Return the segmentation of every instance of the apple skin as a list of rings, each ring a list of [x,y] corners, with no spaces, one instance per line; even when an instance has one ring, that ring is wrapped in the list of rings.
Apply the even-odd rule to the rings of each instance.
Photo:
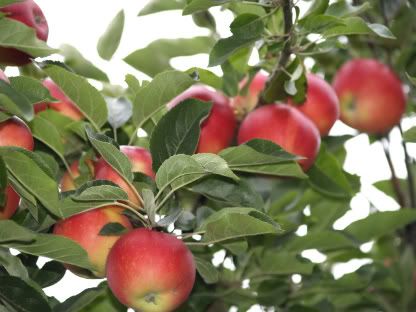
[[[108,180],[120,186],[127,194],[130,201],[137,205],[140,205],[140,201],[136,193],[132,190],[130,185],[102,158],[100,158],[95,165],[95,179],[104,180]],[[129,159],[132,165],[132,172],[141,172],[153,178],[156,177],[152,169],[152,161],[150,153],[145,149],[140,147],[130,146],[123,146],[119,148]]]
[[[406,96],[403,90],[401,81],[391,69],[387,66],[374,59],[355,59],[346,63],[339,69],[334,78],[333,82],[333,86],[340,100],[341,116],[341,120],[346,124],[360,131],[375,134],[383,134],[399,123],[406,108]]]
[[[45,110],[49,108],[58,112],[76,121],[84,119],[84,115],[82,113],[78,108],[62,91],[51,79],[45,79],[43,82],[44,87],[48,89],[52,97],[58,100],[58,102],[42,103],[34,104],[35,114]]]
[[[80,161],[76,160],[70,165],[70,169],[72,173],[73,177],[73,179],[70,175],[68,171],[65,172],[60,181],[60,187],[62,192],[64,192],[74,190],[77,188],[74,180],[78,177],[80,176],[79,166],[79,162]],[[91,159],[86,159],[85,163],[88,167],[89,170],[92,174],[94,171],[94,164]]]
[[[138,228],[122,236],[112,248],[108,257],[106,272],[108,284],[114,295],[118,298],[120,302],[138,311],[155,312],[162,312],[173,311],[187,299],[194,285],[196,268],[192,254],[183,242],[172,235],[143,228]]]
[[[66,219],[60,221],[54,226],[53,233],[73,240],[86,250],[90,261],[95,269],[93,272],[94,276],[100,278],[105,276],[105,267],[108,255],[111,248],[120,237],[119,235],[106,236],[98,235],[105,225],[109,223],[118,223],[122,225],[128,230],[132,230],[132,225],[126,216],[122,214],[124,209],[116,206],[107,206],[105,207],[96,209],[72,216]],[[71,265],[66,267],[76,274],[79,274],[83,270]]]
[[[1,12],[5,13],[8,18],[13,19],[25,24],[30,27],[34,28],[36,35],[40,40],[47,41],[49,29],[45,16],[39,6],[32,0],[26,0],[21,2],[13,4],[0,8]],[[0,47],[0,64],[14,66],[20,66],[29,63],[31,56],[19,50],[11,48]]]
[[[338,97],[330,84],[328,84],[325,80],[314,74],[307,74],[307,90],[305,103],[297,104],[290,99],[289,98],[288,103],[294,106],[312,120],[319,130],[321,136],[327,136],[334,123],[339,119],[340,111]]]
[[[269,140],[279,145],[285,150],[291,153],[305,158],[298,161],[305,172],[312,166],[319,151],[320,143],[320,136],[317,127],[303,114],[295,108],[291,106],[283,104],[269,104],[260,107],[248,114],[241,124],[238,135],[238,144],[242,144],[248,141],[256,138]]]
[[[34,147],[34,142],[32,134],[30,130],[23,121],[16,117],[13,117],[9,119],[0,123],[0,146],[14,146],[23,148],[32,151]],[[8,219],[13,216],[17,209],[20,201],[20,197],[9,184],[6,188],[6,202],[4,206],[0,208],[0,220],[4,219]]]
[[[235,97],[231,100],[230,104],[235,114],[239,120],[243,119],[248,113],[255,109],[256,105],[257,106],[260,94],[265,88],[268,77],[268,75],[262,72],[258,72],[253,78],[248,87],[247,94],[245,95],[239,95]],[[247,83],[247,77],[239,83],[240,90],[244,88]]]
[[[199,142],[197,148],[196,153],[217,153],[227,147],[232,143],[235,134],[237,123],[232,109],[230,106],[228,98],[220,93],[202,85],[197,85],[191,87],[175,98],[167,105],[169,109],[183,101],[191,98],[203,101],[212,101],[213,105],[212,109],[208,118],[203,121],[201,125],[201,130]]]

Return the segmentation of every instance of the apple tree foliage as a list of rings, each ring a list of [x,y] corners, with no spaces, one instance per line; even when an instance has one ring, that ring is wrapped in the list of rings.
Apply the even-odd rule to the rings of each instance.
[[[56,284],[66,273],[63,263],[90,269],[87,253],[73,241],[51,234],[51,227],[60,219],[106,205],[120,205],[127,194],[115,185],[90,182],[85,171],[77,180],[79,188],[75,192],[59,193],[59,179],[72,161],[84,157],[100,156],[136,187],[144,203],[143,219],[154,222],[160,230],[180,233],[194,255],[198,273],[193,292],[179,311],[227,311],[233,306],[244,312],[254,305],[275,311],[415,311],[416,191],[415,183],[416,165],[407,150],[416,140],[416,127],[402,132],[407,179],[399,179],[391,166],[392,178],[373,185],[398,202],[400,210],[382,212],[372,203],[368,217],[352,223],[342,230],[333,229],[334,222],[349,211],[352,198],[361,190],[360,177],[342,170],[346,155],[345,144],[353,135],[324,137],[317,161],[305,174],[296,163],[297,158],[271,142],[255,140],[239,146],[232,146],[217,154],[194,154],[200,133],[199,125],[209,114],[210,106],[186,102],[168,112],[165,104],[192,85],[200,82],[213,87],[232,97],[239,93],[238,82],[262,69],[275,73],[262,96],[266,102],[285,100],[289,95],[301,100],[305,97],[305,58],[314,58],[312,71],[322,73],[329,82],[342,63],[356,56],[376,58],[394,68],[408,89],[408,118],[414,114],[416,97],[416,2],[412,0],[333,1],[325,0],[151,0],[138,14],[138,18],[168,10],[181,10],[184,15],[191,15],[197,27],[209,28],[209,35],[192,38],[160,39],[125,56],[123,61],[152,78],[141,82],[132,75],[126,75],[126,88],[110,85],[108,75],[83,57],[74,47],[67,45],[54,49],[34,38],[34,33],[16,22],[0,15],[0,45],[22,50],[36,58],[31,64],[20,68],[21,75],[10,79],[10,85],[0,83],[0,121],[16,114],[29,125],[36,140],[35,152],[29,152],[18,148],[0,147],[0,204],[4,199],[5,185],[10,182],[22,198],[18,212],[11,220],[0,221],[0,311],[55,311],[127,311],[126,307],[117,302],[104,281],[98,287],[85,290],[63,302],[46,295],[42,289]],[[50,100],[51,96],[39,80],[50,76],[84,114],[86,120],[74,121],[51,110],[34,115],[33,105]],[[154,160],[155,181],[131,172],[130,164],[117,147],[128,144],[149,148]],[[121,10],[97,41],[97,53],[102,59],[111,60],[122,38],[125,14]],[[179,72],[171,66],[170,59],[194,54],[209,53],[209,64]],[[219,38],[216,28],[216,18],[211,9],[218,6],[234,15],[229,38]],[[369,259],[366,265],[337,279],[332,274],[334,266],[354,259]],[[323,263],[311,262],[302,251],[314,249],[325,255]],[[381,137],[369,136],[370,142],[383,141],[386,155],[390,159],[389,135]],[[255,66],[248,66],[248,60],[254,48],[259,52],[260,62]],[[124,230],[114,224],[102,230],[103,235]],[[62,55],[64,62],[48,61],[48,56],[54,53]],[[301,15],[298,5],[302,2],[310,3],[309,11]],[[42,268],[36,265],[39,256],[51,259]],[[295,233],[300,226],[307,227],[307,234],[301,237]],[[209,69],[220,65],[224,75],[218,76]],[[360,246],[368,241],[373,243],[370,250],[363,251]],[[143,221],[133,212],[129,216],[137,224]],[[213,264],[212,259],[219,251],[223,259]],[[0,0],[1,7],[17,0]],[[10,248],[19,251],[17,257],[10,254]],[[137,137],[138,128],[148,135]],[[291,279],[295,273],[301,277],[300,281]]]

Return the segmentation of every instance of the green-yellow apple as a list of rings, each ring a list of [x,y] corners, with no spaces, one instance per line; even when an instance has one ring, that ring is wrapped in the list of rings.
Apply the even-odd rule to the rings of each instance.
[[[34,142],[32,134],[30,130],[25,123],[15,116],[0,123],[0,146],[15,146],[23,148],[32,151],[34,147]],[[8,185],[5,192],[6,198],[4,206],[0,206],[0,219],[8,219],[13,216],[17,209],[19,204],[20,198],[18,195],[10,185]]]
[[[348,125],[360,131],[375,134],[382,134],[387,132],[393,127],[399,123],[406,107],[406,97],[400,80],[396,74],[387,66],[374,59],[354,59],[344,64],[339,70],[334,77],[333,86],[340,100],[341,116],[341,120]]]
[[[48,89],[52,97],[54,97],[58,102],[43,103],[35,104],[34,108],[36,113],[45,110],[49,108],[58,112],[76,121],[84,119],[84,115],[78,108],[62,91],[51,79],[45,79],[43,82],[44,87]]]
[[[175,98],[168,104],[168,108],[172,108],[184,100],[191,98],[213,103],[212,109],[207,119],[202,122],[200,137],[196,153],[217,153],[231,144],[235,134],[237,123],[232,108],[230,107],[228,98],[222,94],[203,85],[197,85],[191,87]]]
[[[60,221],[54,226],[53,233],[71,239],[76,242],[85,249],[88,255],[90,262],[94,268],[92,273],[97,277],[105,277],[105,267],[108,255],[110,250],[114,244],[120,237],[120,235],[99,235],[105,225],[112,223],[119,223],[127,230],[131,230],[132,226],[128,218],[123,213],[123,208],[115,206],[104,207],[81,213]],[[76,274],[84,273],[81,269],[69,265],[68,268]]]
[[[269,104],[258,108],[247,115],[241,124],[238,135],[238,143],[241,144],[256,138],[261,139],[269,140],[277,144],[287,151],[294,154],[305,158],[298,161],[302,167],[304,171],[308,170],[312,165],[319,151],[320,143],[320,136],[317,128],[310,119],[292,106],[284,104]]]
[[[288,98],[288,103],[293,105],[310,119],[312,120],[319,130],[321,136],[327,136],[334,123],[339,119],[340,111],[338,97],[330,84],[328,84],[325,80],[314,74],[307,74],[307,89],[305,102],[299,104],[293,103],[295,102]]]
[[[34,29],[37,37],[41,40],[46,41],[48,37],[49,28],[45,17],[39,6],[32,0],[24,0],[0,8],[0,12],[4,13],[6,17],[20,22]],[[31,56],[23,52],[13,48],[5,47],[0,47],[0,64],[14,66],[20,66],[29,63]]]
[[[79,177],[81,173],[80,174],[79,165],[80,165],[78,160],[76,160],[70,165],[70,169],[72,173],[72,178],[68,171],[65,172],[60,181],[60,187],[62,192],[64,192],[77,189],[76,188],[75,179]],[[85,160],[85,164],[90,172],[93,176],[94,169],[94,165],[92,161],[93,160],[87,159]]]
[[[138,311],[149,312],[164,312],[173,311],[187,299],[194,285],[196,269],[192,254],[184,243],[172,235],[144,228],[140,228],[129,232],[121,237],[112,248],[108,257],[106,272],[109,286],[115,296],[124,304]]]
[[[239,120],[243,119],[248,113],[255,109],[258,103],[259,98],[261,93],[265,87],[268,77],[268,75],[262,72],[258,72],[253,78],[248,87],[246,95],[239,95],[230,100],[230,104],[233,109],[235,114]],[[246,87],[247,81],[247,77],[240,82],[240,90]]]

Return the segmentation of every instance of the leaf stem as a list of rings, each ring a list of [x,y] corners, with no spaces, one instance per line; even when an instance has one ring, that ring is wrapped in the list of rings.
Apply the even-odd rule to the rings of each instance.
[[[405,158],[405,163],[407,172],[408,188],[411,208],[416,208],[416,201],[415,186],[413,172],[411,166],[412,160],[409,155],[407,147],[406,142],[402,139],[402,144],[404,152]],[[403,139],[403,130],[400,123],[399,123],[398,127],[400,131],[401,135]]]

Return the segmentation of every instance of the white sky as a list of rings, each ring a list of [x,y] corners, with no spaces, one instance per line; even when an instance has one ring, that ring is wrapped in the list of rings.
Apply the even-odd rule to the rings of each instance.
[[[142,79],[147,77],[123,62],[123,58],[135,50],[145,46],[155,39],[166,38],[190,37],[207,34],[207,30],[195,26],[190,16],[182,17],[179,11],[169,12],[138,18],[137,14],[148,1],[117,0],[119,1],[85,0],[58,1],[54,0],[35,0],[43,10],[48,21],[50,30],[49,45],[57,48],[64,43],[68,43],[76,47],[84,56],[106,72],[109,76],[112,83],[123,84],[125,75],[131,73]],[[362,175],[363,190],[352,202],[352,209],[341,219],[335,225],[337,229],[343,229],[353,221],[366,217],[369,212],[368,198],[377,205],[379,210],[390,210],[399,208],[396,203],[371,187],[372,182],[387,179],[391,176],[380,143],[369,145],[366,135],[361,135],[347,142],[348,154],[344,168],[351,173]],[[124,9],[126,16],[125,31],[122,38],[121,44],[112,61],[108,62],[100,59],[96,51],[97,40],[104,31],[108,24],[120,9]],[[47,289],[47,294],[63,300],[78,293],[83,289],[97,285],[100,281],[81,279],[68,272],[64,279],[56,285]],[[398,130],[391,133],[394,146],[392,153],[399,177],[405,177],[405,169],[403,161],[403,153],[398,140]],[[205,67],[208,62],[208,55],[200,55],[190,58],[178,58],[173,61],[173,65],[180,69],[187,69],[193,66]],[[228,26],[232,20],[232,15],[228,12],[223,12],[215,9],[220,34],[224,37],[229,35]],[[334,269],[334,275],[339,276],[360,266],[364,262],[354,262],[339,266]],[[338,122],[331,133],[335,135],[355,132]],[[303,254],[314,259],[318,262],[322,260],[322,256],[314,250]],[[301,228],[298,233],[305,236],[306,228]],[[412,155],[416,156],[416,147],[411,146]],[[404,125],[405,130],[411,125],[407,121]],[[8,70],[7,74],[14,74],[15,70]]]

